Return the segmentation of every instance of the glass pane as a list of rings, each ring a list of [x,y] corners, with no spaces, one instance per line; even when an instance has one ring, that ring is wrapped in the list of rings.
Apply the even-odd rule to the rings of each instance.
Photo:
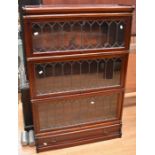
[[[120,57],[116,57],[118,58],[99,59],[70,61],[62,62],[42,63],[38,63],[34,65],[35,69],[35,87],[37,95],[42,95],[52,93],[62,92],[73,91],[81,91],[90,89],[95,88],[105,88],[113,86],[119,86],[120,84],[120,78],[122,62],[122,58]]]
[[[114,47],[118,45],[115,45],[116,41],[116,38],[117,26],[116,22],[112,21],[114,22],[111,22],[109,28],[110,26],[110,28],[109,32],[110,30],[109,34],[110,33],[109,37],[110,35],[109,40],[109,44],[110,46],[114,46]]]
[[[74,20],[74,21],[46,22],[36,22],[32,23],[32,36],[33,52],[37,52],[56,51],[65,51],[83,49],[100,49],[116,47],[123,47],[124,45],[124,39],[125,21],[121,20],[84,20],[78,21],[80,20]]]
[[[111,94],[113,95],[99,96],[94,96],[82,98],[70,99],[60,100],[54,101],[50,101],[38,104],[39,121],[41,130],[54,129],[66,127],[68,127],[85,123],[91,123],[105,121],[115,119],[117,116],[117,110],[118,94]]]
[[[117,41],[118,42],[118,46],[124,46],[124,42],[125,36],[124,38],[125,32],[124,31],[125,27],[125,23],[121,21],[118,23],[118,35],[119,33]]]

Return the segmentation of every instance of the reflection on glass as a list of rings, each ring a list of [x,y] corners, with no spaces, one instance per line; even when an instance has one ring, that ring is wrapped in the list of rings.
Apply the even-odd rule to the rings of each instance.
[[[119,86],[120,84],[120,76],[122,63],[122,59],[123,58],[119,57],[117,58],[99,59],[72,61],[47,63],[35,64],[35,87],[37,94],[37,95],[41,95],[51,93],[62,92],[71,91],[75,91],[79,90],[80,91],[95,88],[104,88],[112,86]]]
[[[96,96],[86,97],[84,98],[68,99],[56,101],[47,101],[42,104],[43,103],[38,104],[39,121],[41,130],[54,129],[60,128],[74,126],[74,125],[78,125],[88,122],[86,123],[91,123],[105,121],[115,119],[117,115],[117,110],[118,94],[111,94],[113,95]]]
[[[125,22],[122,20],[84,20],[86,21],[81,21],[49,22],[36,22],[32,24],[32,36],[33,52],[38,52],[55,51],[59,51],[85,49],[97,49],[101,48],[102,49],[106,48],[119,47],[123,47],[124,45],[124,38]]]

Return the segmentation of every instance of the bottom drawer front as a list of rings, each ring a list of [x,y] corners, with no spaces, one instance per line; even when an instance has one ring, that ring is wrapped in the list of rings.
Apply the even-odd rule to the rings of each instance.
[[[120,93],[114,93],[112,94],[108,94],[104,95],[100,94],[94,94],[90,96],[75,97],[67,99],[59,99],[48,101],[44,101],[36,104],[37,106],[38,119],[40,131],[43,131],[60,129],[68,127],[76,126],[93,123],[108,121],[117,119],[118,112],[118,108]]]
[[[61,145],[66,144],[70,142],[70,143],[78,141],[86,140],[95,138],[100,137],[118,135],[122,134],[121,133],[121,126],[119,125],[112,125],[114,126],[106,127],[102,127],[94,129],[88,129],[84,131],[76,131],[73,133],[66,133],[64,132],[63,134],[47,137],[49,138],[37,138],[37,146],[40,147],[47,147],[53,145],[51,146]]]

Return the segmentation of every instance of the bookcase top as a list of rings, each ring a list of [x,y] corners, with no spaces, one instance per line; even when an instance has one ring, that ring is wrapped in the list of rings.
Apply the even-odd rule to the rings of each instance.
[[[114,4],[62,4],[57,4],[53,5],[27,5],[23,7],[23,12],[26,14],[43,14],[60,13],[94,13],[119,13],[123,12],[125,13],[129,13],[133,12],[134,8],[134,6],[132,5]]]

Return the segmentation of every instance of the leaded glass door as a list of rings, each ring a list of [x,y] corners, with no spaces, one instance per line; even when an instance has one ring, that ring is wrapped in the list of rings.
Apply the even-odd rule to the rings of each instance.
[[[65,19],[60,17],[58,20],[57,17],[53,18],[43,19],[40,16],[40,20],[34,19],[36,20],[29,20],[28,29],[31,29],[30,33],[26,34],[28,39],[27,40],[30,46],[27,52],[29,56],[50,55],[64,54],[73,53],[71,54],[80,53],[87,53],[95,51],[95,52],[115,50],[121,50],[128,49],[129,45],[129,40],[126,39],[127,35],[130,31],[130,27],[127,27],[131,19],[127,16],[121,17],[122,16],[110,17],[105,17],[107,16],[101,17],[91,17],[86,18],[73,18]]]
[[[35,93],[31,95],[35,97],[33,98],[56,94],[75,93],[84,92],[92,90],[94,91],[102,89],[106,89],[118,87],[122,87],[124,83],[123,79],[124,75],[124,67],[122,66],[126,65],[126,59],[127,59],[126,55],[122,55],[124,56],[116,56],[106,57],[102,56],[98,58],[84,58],[72,60],[63,60],[47,62],[35,62],[31,63],[31,67],[33,71],[32,75],[33,77],[30,81],[30,82],[33,86],[31,92]]]
[[[32,45],[33,45],[32,49],[34,53],[37,52],[58,51],[82,50],[95,49],[99,49],[114,48],[124,47],[125,29],[125,22],[122,18],[122,20],[109,20],[101,19],[99,20],[83,20],[55,22],[33,22],[32,25]]]
[[[81,125],[86,125],[94,123],[99,123],[108,121],[117,120],[120,116],[119,109],[119,105],[120,105],[122,101],[121,99],[122,93],[118,92],[114,92],[116,93],[103,93],[97,94],[97,93],[86,96],[83,95],[78,97],[75,96],[71,98],[59,98],[51,100],[46,100],[33,103],[36,115],[37,114],[38,115],[37,120],[39,127],[39,128],[38,132],[42,132],[50,130],[54,130],[73,127]]]

